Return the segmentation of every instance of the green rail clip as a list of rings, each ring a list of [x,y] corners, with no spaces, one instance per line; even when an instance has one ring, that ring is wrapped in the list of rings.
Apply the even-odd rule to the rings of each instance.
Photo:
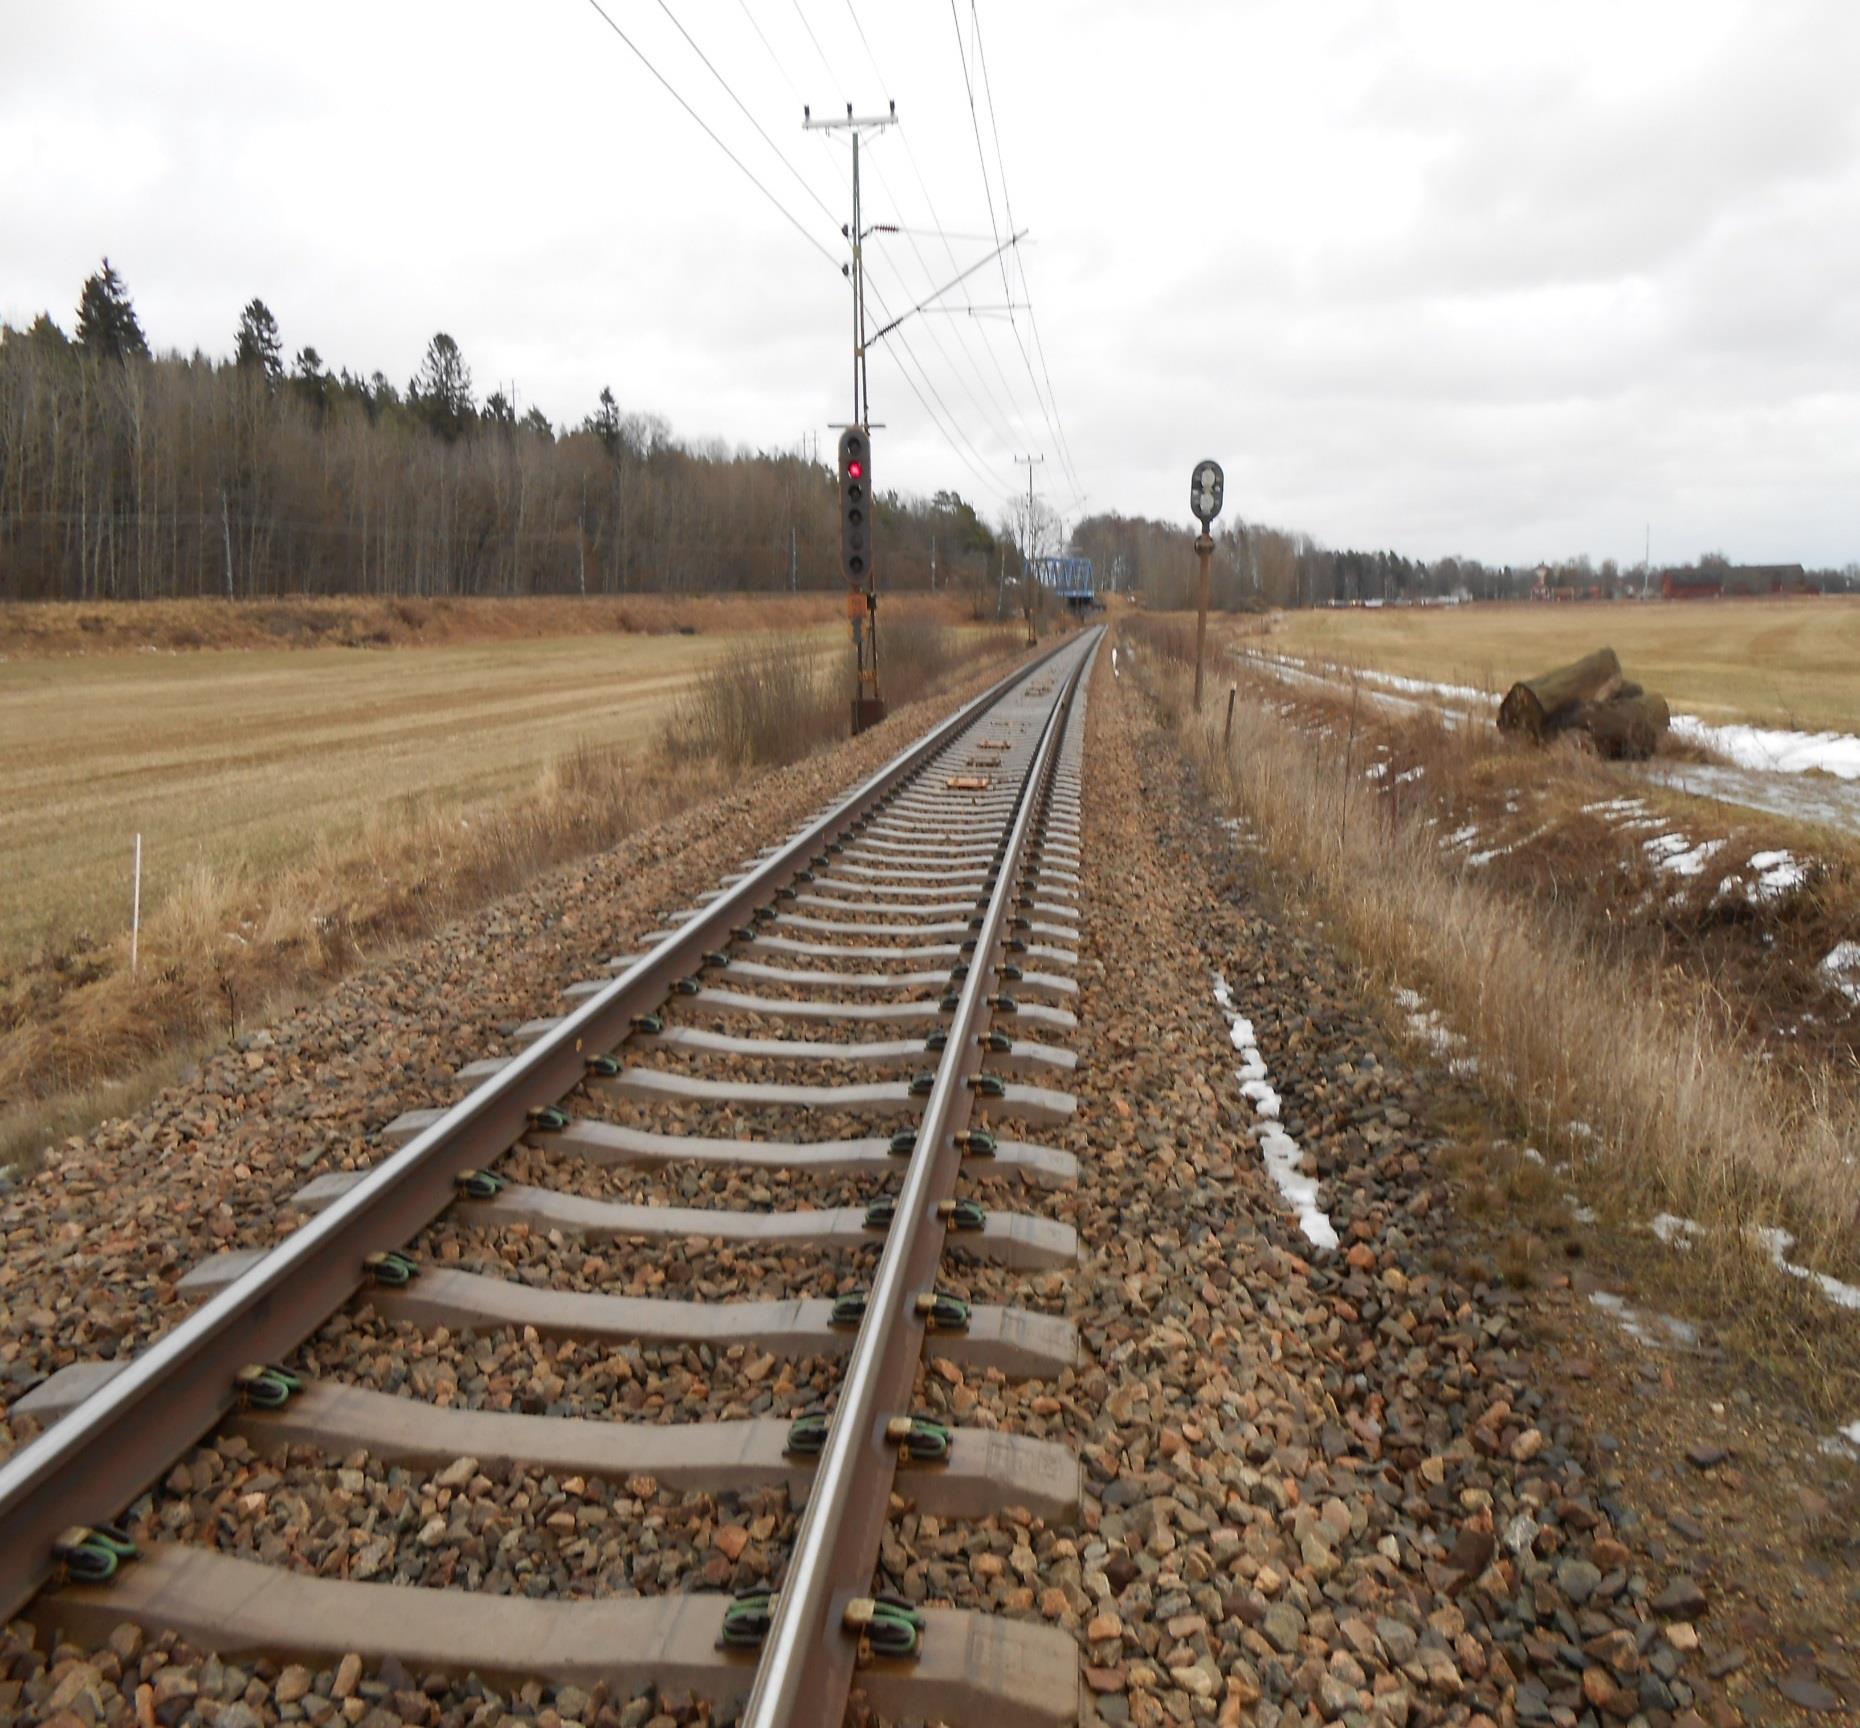
[[[999,1143],[993,1134],[985,1130],[963,1130],[954,1135],[955,1144],[965,1157],[970,1157],[987,1159],[997,1157]]]
[[[526,1113],[530,1129],[542,1132],[562,1132],[568,1128],[570,1119],[566,1111],[555,1105],[533,1107]]]
[[[894,1440],[910,1461],[920,1463],[947,1463],[952,1445],[952,1429],[930,1413],[915,1413],[909,1417],[896,1419],[887,1428],[888,1437]]]
[[[890,1138],[887,1149],[890,1156],[910,1157],[916,1149],[917,1139],[915,1132],[906,1130],[895,1133]]]
[[[586,1072],[595,1078],[606,1079],[616,1079],[621,1071],[621,1064],[609,1054],[598,1054],[588,1058],[585,1064]]]
[[[837,1328],[858,1327],[863,1321],[867,1306],[868,1292],[856,1291],[841,1296],[835,1299],[830,1316],[830,1324]]]
[[[1004,1098],[1006,1090],[1006,1082],[998,1075],[984,1073],[968,1076],[969,1088],[984,1097],[995,1099]]]
[[[917,1299],[916,1309],[932,1331],[966,1331],[970,1325],[971,1307],[966,1300],[940,1289],[921,1294]]]
[[[277,1365],[255,1364],[241,1369],[235,1376],[235,1384],[241,1403],[248,1407],[263,1410],[281,1409],[294,1394],[302,1389],[303,1381],[291,1372]]]
[[[884,1197],[870,1202],[865,1211],[863,1223],[865,1229],[883,1231],[890,1228],[895,1219],[896,1211],[896,1201],[894,1197]]]
[[[790,1425],[783,1450],[787,1455],[809,1457],[818,1456],[824,1449],[829,1434],[829,1415],[824,1411],[808,1411],[794,1418]]]
[[[719,1637],[719,1647],[729,1649],[756,1649],[761,1646],[771,1626],[777,1597],[776,1593],[765,1590],[748,1590],[735,1596],[726,1608]]]
[[[664,1022],[662,1016],[656,1013],[643,1013],[631,1016],[630,1027],[633,1032],[649,1035],[658,1035],[664,1031]]]
[[[76,1583],[93,1584],[106,1582],[114,1576],[122,1564],[138,1557],[139,1549],[127,1530],[112,1524],[68,1528],[53,1544],[54,1556],[65,1577]]]
[[[409,1256],[398,1251],[383,1251],[367,1255],[364,1262],[365,1270],[375,1283],[392,1288],[404,1287],[418,1275],[419,1267]]]

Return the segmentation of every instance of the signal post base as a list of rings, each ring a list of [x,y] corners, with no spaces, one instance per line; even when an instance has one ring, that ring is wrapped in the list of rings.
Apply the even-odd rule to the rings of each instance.
[[[853,698],[851,714],[851,732],[855,736],[885,719],[887,714],[887,707],[883,698],[862,696]]]

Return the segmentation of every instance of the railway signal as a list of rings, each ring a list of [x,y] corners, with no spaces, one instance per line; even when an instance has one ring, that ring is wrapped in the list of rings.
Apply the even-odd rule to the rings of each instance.
[[[852,704],[852,729],[855,734],[884,718],[886,710],[877,688],[876,598],[872,531],[874,505],[871,471],[871,444],[867,428],[856,426],[843,429],[839,442],[839,489],[842,568],[848,584],[847,606],[855,643],[857,682]]]
[[[1204,656],[1207,615],[1210,602],[1212,538],[1208,528],[1221,509],[1224,495],[1224,474],[1221,465],[1212,459],[1205,459],[1196,464],[1191,478],[1190,509],[1201,525],[1201,531],[1194,542],[1199,564],[1199,580],[1193,708],[1198,714],[1202,705],[1204,680]]]
[[[1224,474],[1220,464],[1210,458],[1197,464],[1191,482],[1191,511],[1201,523],[1205,533],[1212,521],[1221,511],[1224,489]]]

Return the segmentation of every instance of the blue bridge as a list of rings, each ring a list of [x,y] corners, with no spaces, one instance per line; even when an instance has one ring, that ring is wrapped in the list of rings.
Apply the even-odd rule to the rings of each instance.
[[[1031,557],[1027,562],[1028,571],[1040,584],[1075,606],[1088,606],[1096,601],[1097,591],[1093,561],[1089,558],[1070,556]]]

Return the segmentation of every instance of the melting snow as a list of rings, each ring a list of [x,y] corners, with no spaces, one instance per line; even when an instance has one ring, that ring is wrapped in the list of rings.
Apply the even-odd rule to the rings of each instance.
[[[1786,850],[1760,852],[1751,856],[1749,866],[1759,872],[1758,880],[1750,889],[1751,898],[1762,900],[1773,899],[1801,884],[1806,878],[1806,868]]]
[[[1769,1253],[1774,1264],[1786,1274],[1813,1282],[1835,1305],[1860,1312],[1860,1287],[1789,1261],[1786,1252],[1793,1244],[1794,1238],[1787,1230],[1769,1227],[1754,1227],[1752,1234]]]
[[[1716,725],[1687,714],[1674,714],[1670,723],[1675,734],[1717,751],[1743,767],[1783,773],[1801,773],[1819,769],[1842,779],[1860,779],[1860,736],[1831,732],[1811,733],[1738,724]]]
[[[1834,987],[1856,1004],[1860,1004],[1860,942],[1844,941],[1836,946],[1821,962],[1821,970],[1828,974]]]
[[[1617,1294],[1596,1289],[1588,1296],[1592,1305],[1615,1316],[1629,1335],[1642,1343],[1657,1347],[1668,1340],[1689,1347],[1697,1343],[1697,1330],[1685,1321],[1659,1313],[1645,1314],[1631,1307]],[[1664,1339],[1656,1334],[1655,1327],[1667,1335]]]
[[[1236,1075],[1261,1121],[1254,1133],[1269,1175],[1296,1213],[1300,1230],[1317,1248],[1332,1249],[1339,1247],[1339,1239],[1326,1213],[1318,1205],[1318,1182],[1302,1170],[1303,1153],[1295,1141],[1277,1124],[1282,1102],[1267,1080],[1267,1067],[1258,1048],[1251,1022],[1237,1011],[1227,982],[1218,972],[1213,979],[1213,997],[1228,1021],[1231,1042],[1243,1061]]]

